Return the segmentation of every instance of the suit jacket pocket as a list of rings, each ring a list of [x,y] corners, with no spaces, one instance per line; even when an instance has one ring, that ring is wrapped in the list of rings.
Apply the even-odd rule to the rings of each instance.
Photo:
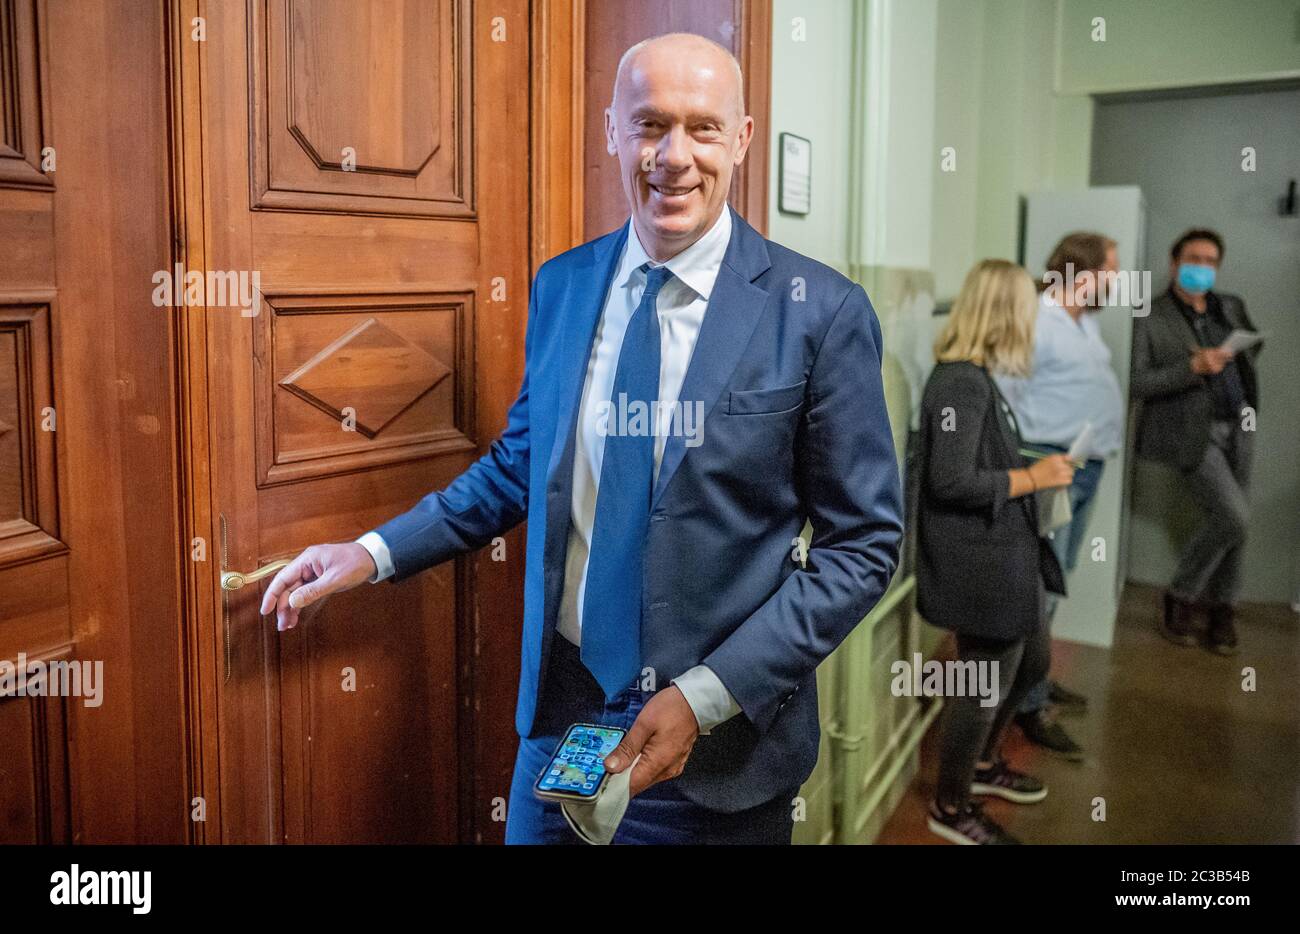
[[[801,381],[790,386],[730,392],[727,413],[731,415],[752,415],[787,412],[799,406],[803,399],[806,381]]]

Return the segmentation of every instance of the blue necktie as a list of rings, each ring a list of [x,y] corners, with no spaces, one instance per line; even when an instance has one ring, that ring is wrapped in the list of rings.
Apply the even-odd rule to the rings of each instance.
[[[655,430],[651,405],[658,400],[661,351],[656,301],[660,290],[673,274],[665,267],[644,265],[648,277],[639,305],[630,320],[621,347],[613,388],[588,562],[582,622],[581,658],[610,699],[635,683],[641,668],[640,644],[644,542],[648,525],[654,470]],[[640,423],[634,422],[638,409],[644,413]]]

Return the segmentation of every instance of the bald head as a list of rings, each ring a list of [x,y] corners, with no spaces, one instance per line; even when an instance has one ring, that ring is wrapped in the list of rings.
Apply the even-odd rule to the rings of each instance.
[[[690,246],[712,227],[724,211],[734,169],[743,162],[754,129],[753,119],[744,114],[742,76],[738,62],[726,48],[700,35],[674,33],[649,39],[631,47],[620,59],[612,101],[605,114],[607,151],[619,159],[623,187],[638,238],[654,260],[663,262]]]
[[[658,67],[675,62],[686,64],[698,71],[707,71],[711,80],[724,82],[734,102],[734,114],[738,119],[744,116],[743,76],[741,66],[730,50],[715,41],[693,33],[670,33],[640,41],[627,49],[621,57],[617,68],[610,107],[617,109],[621,85],[630,80],[639,80],[641,69]]]

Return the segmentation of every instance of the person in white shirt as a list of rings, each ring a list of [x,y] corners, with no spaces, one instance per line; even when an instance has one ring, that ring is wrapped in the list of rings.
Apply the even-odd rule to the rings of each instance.
[[[1118,267],[1115,241],[1095,232],[1074,232],[1061,239],[1049,257],[1039,300],[1032,371],[1028,377],[998,377],[999,387],[1011,405],[1028,447],[1045,455],[1067,452],[1087,428],[1086,448],[1079,453],[1083,465],[1075,471],[1069,494],[1072,518],[1052,534],[1053,547],[1066,575],[1075,567],[1106,459],[1120,450],[1124,441],[1125,416],[1122,392],[1096,318],[1108,301],[1108,283]],[[1051,705],[1076,712],[1086,708],[1086,698],[1045,677],[1023,700],[1016,719],[1029,740],[1071,761],[1082,760],[1083,750],[1055,719]],[[1060,599],[1051,595],[1047,606],[1049,626]]]

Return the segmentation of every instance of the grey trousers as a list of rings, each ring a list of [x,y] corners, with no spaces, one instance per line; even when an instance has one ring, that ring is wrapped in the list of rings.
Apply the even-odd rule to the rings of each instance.
[[[1201,601],[1213,604],[1234,605],[1240,593],[1242,560],[1249,516],[1248,489],[1254,441],[1254,431],[1243,431],[1236,421],[1215,421],[1211,427],[1211,440],[1200,466],[1183,474],[1190,494],[1204,514],[1202,523],[1183,550],[1170,590],[1175,597],[1188,602]]]

